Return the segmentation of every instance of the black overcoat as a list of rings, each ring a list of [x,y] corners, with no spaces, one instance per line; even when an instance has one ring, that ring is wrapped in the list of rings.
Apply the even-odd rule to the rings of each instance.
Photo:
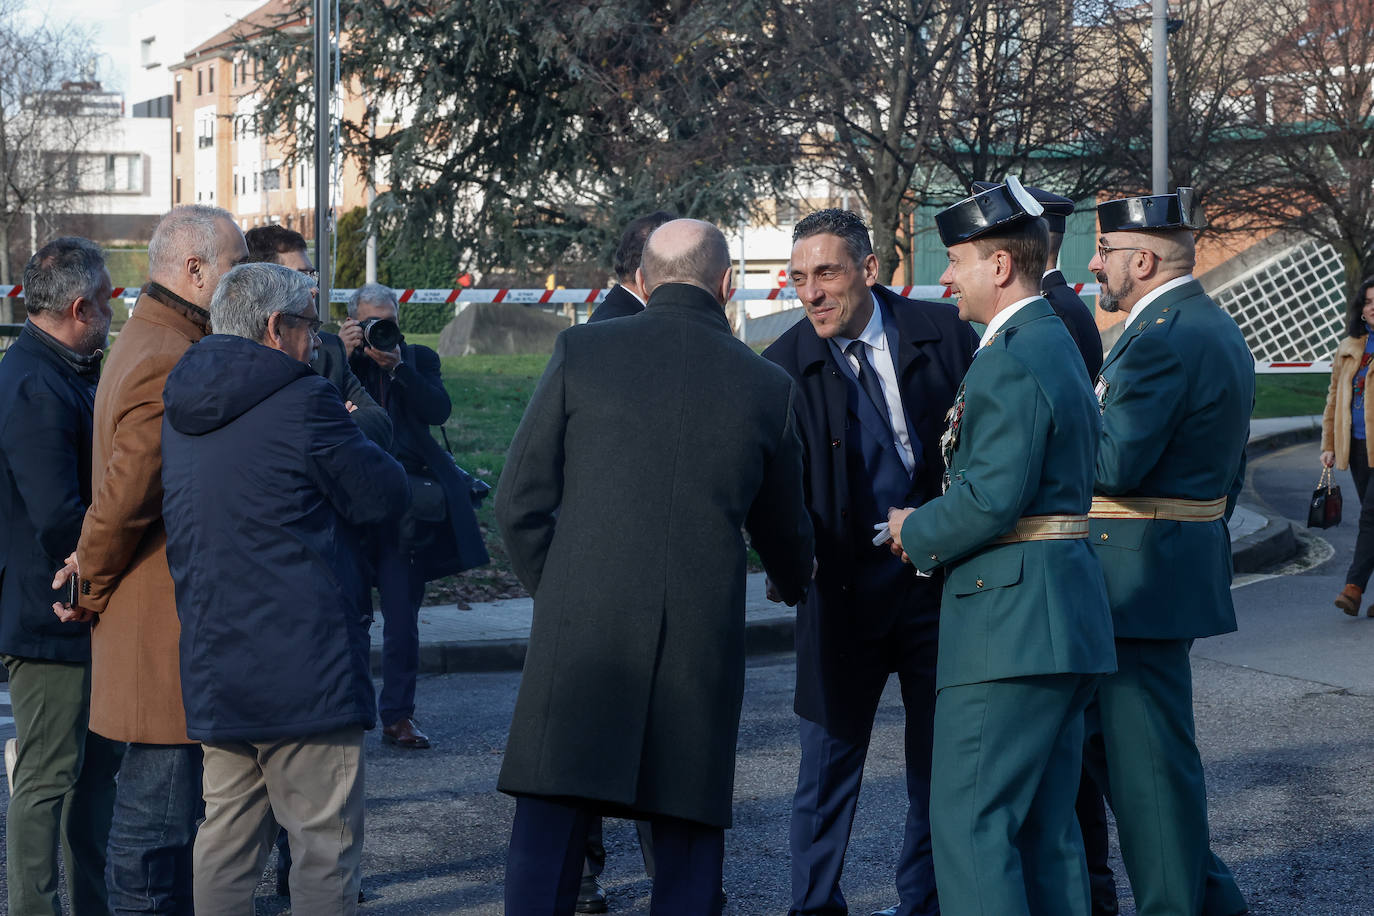
[[[797,674],[795,712],[839,734],[848,734],[847,724],[869,703],[873,678],[855,678],[853,659],[873,656],[866,648],[891,637],[900,614],[922,612],[907,600],[872,599],[856,580],[855,549],[873,535],[849,519],[852,468],[848,467],[850,429],[857,421],[852,411],[853,386],[835,362],[829,343],[818,337],[808,318],[801,319],[763,352],[764,357],[778,364],[794,378],[798,388],[794,406],[806,456],[806,496],[816,534],[817,577],[808,598],[799,606],[796,632]],[[939,440],[945,428],[946,415],[977,345],[977,337],[950,304],[906,299],[880,286],[873,288],[895,320],[899,341],[894,358],[904,406],[924,456],[915,489],[924,501],[940,494],[943,469]],[[939,582],[912,582],[901,598],[914,597],[931,614],[938,608]]]
[[[377,404],[351,369],[344,344],[337,335],[321,331],[318,336],[320,343],[315,356],[310,362],[311,368],[334,384],[344,401],[353,403],[356,409],[350,414],[366,436],[381,448],[391,450],[393,435],[392,422],[386,410]]]
[[[489,559],[470,494],[472,479],[435,440],[430,427],[443,425],[449,418],[453,405],[441,378],[441,365],[438,355],[426,346],[401,343],[401,362],[393,377],[389,377],[359,348],[353,355],[350,366],[375,400],[384,407],[391,419],[393,434],[393,452],[407,472],[436,480],[443,491],[448,512],[445,524],[424,527],[429,537],[411,553],[417,577],[427,581],[487,564]]]
[[[1103,351],[1100,334],[1090,309],[1067,283],[1061,271],[1055,270],[1047,273],[1041,280],[1041,291],[1055,312],[1063,322],[1081,353],[1090,381],[1095,383],[1103,363]]]
[[[656,288],[642,314],[619,320],[575,326],[562,333],[512,443],[496,495],[496,514],[512,566],[535,600],[528,653],[498,786],[503,792],[590,800],[609,813],[670,816],[719,827],[729,826],[744,671],[745,530],[783,595],[797,600],[810,581],[813,551],[812,528],[803,502],[801,445],[795,432],[789,378],[732,336],[721,307],[704,290],[681,283]]]

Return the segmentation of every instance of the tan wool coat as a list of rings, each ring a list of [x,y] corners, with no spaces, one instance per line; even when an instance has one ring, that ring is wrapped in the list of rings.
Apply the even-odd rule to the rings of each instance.
[[[166,554],[166,537],[162,519],[161,455],[162,391],[168,374],[189,346],[206,335],[206,327],[186,311],[142,295],[105,362],[95,401],[92,473],[93,503],[87,511],[77,551],[82,605],[99,613],[92,631],[91,730],[112,740],[159,744],[188,743],[179,672],[179,624]]]
[[[1353,381],[1359,368],[1366,345],[1367,336],[1343,338],[1333,355],[1331,380],[1323,414],[1321,450],[1334,452],[1337,470],[1348,470],[1351,441]],[[1369,466],[1374,468],[1374,400],[1369,399],[1367,390],[1365,415],[1366,453]],[[1371,367],[1367,380],[1374,382],[1374,367]]]

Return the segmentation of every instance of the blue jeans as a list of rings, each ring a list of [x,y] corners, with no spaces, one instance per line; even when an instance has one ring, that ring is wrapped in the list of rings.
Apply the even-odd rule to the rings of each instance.
[[[129,743],[119,773],[107,858],[106,880],[112,916],[136,913],[193,914],[192,851],[198,821],[203,816],[202,779],[202,752],[199,745],[162,745]]]

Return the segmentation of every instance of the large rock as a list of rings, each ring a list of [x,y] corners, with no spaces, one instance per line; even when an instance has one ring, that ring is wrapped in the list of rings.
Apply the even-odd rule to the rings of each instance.
[[[535,354],[552,353],[555,336],[571,324],[568,318],[551,314],[539,308],[518,304],[496,303],[474,303],[469,305],[443,328],[440,336],[438,353],[442,356]]]

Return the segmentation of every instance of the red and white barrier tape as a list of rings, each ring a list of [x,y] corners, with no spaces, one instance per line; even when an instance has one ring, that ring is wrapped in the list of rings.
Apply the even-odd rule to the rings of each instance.
[[[401,303],[455,304],[476,303],[548,304],[578,304],[593,305],[600,302],[609,290],[605,289],[394,289]],[[1332,367],[1329,360],[1307,361],[1256,361],[1256,372],[1262,374],[1306,374],[1329,373]],[[734,301],[796,301],[795,288],[788,286],[768,289],[759,288],[731,289],[730,299]],[[949,298],[951,294],[948,287],[941,285],[912,285],[908,286],[888,286],[890,290],[902,296],[923,299]],[[1097,297],[1100,287],[1095,283],[1081,283],[1070,285],[1077,295]],[[0,285],[0,298],[23,297],[23,285]],[[111,294],[113,298],[135,299],[139,294],[139,288],[116,287]],[[346,302],[354,289],[331,289],[331,302]]]
[[[401,303],[457,304],[467,303],[562,304],[596,304],[610,291],[606,289],[437,289],[397,289],[395,291]],[[771,300],[796,301],[795,288],[789,287],[732,289],[730,299],[737,301]],[[933,299],[950,297],[949,288],[941,285],[914,285],[910,286],[888,286],[890,290],[906,297]],[[335,288],[330,291],[330,302],[345,302],[355,290]],[[1098,296],[1098,284],[1080,284],[1071,287],[1080,295]],[[113,297],[132,299],[139,295],[140,289],[119,287],[114,290]],[[22,297],[22,286],[0,286],[0,297]]]

